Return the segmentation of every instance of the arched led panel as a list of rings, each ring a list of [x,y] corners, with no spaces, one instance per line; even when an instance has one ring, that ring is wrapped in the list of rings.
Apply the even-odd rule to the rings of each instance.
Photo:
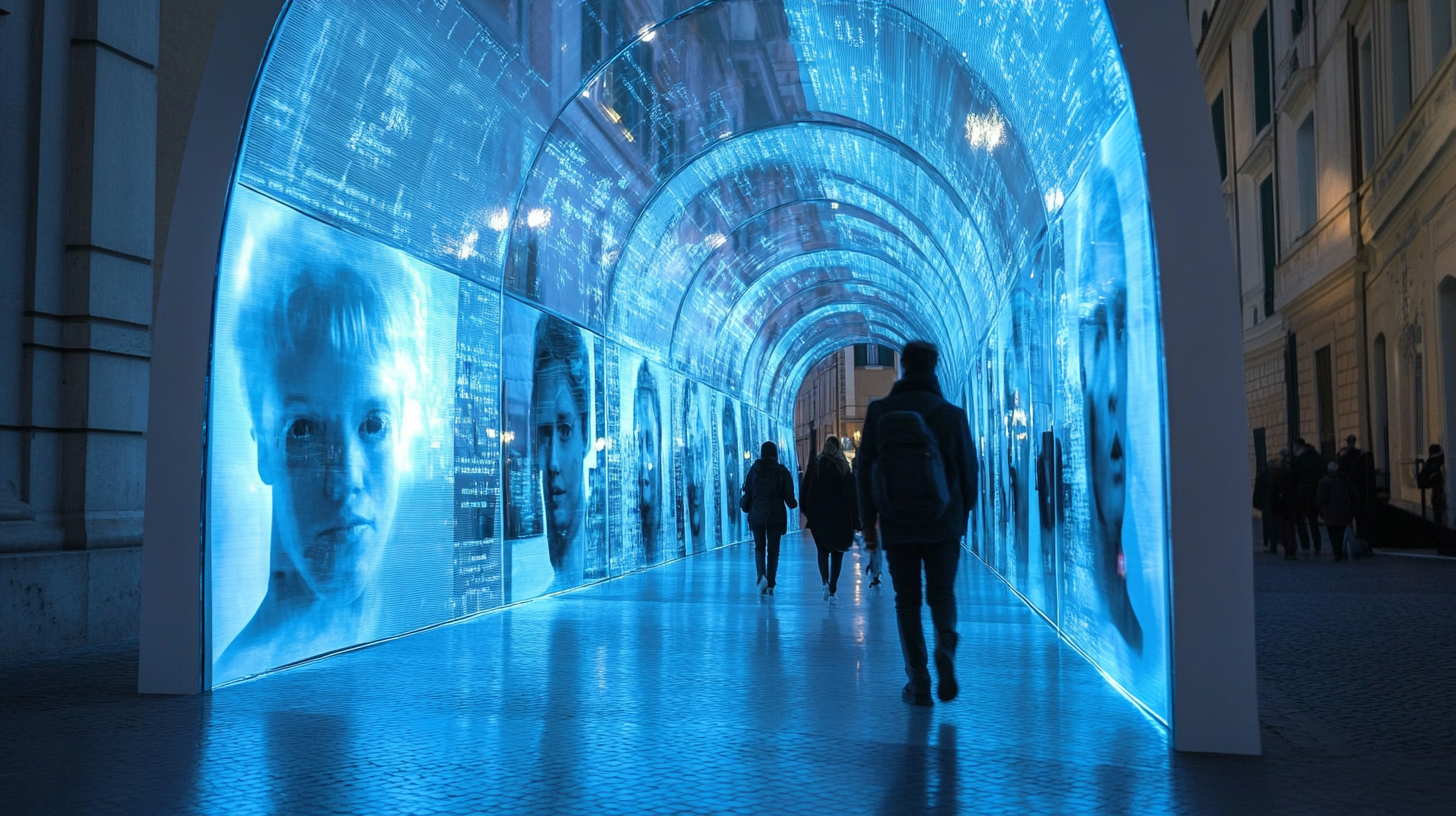
[[[752,133],[730,140],[694,162],[667,182],[636,224],[612,274],[610,334],[627,338],[639,330],[661,332],[664,304],[675,310],[703,257],[721,248],[711,235],[699,233],[695,242],[665,241],[668,236],[683,238],[675,226],[705,192],[723,187],[736,191],[734,180],[750,168],[788,166],[804,181],[814,179],[814,185],[827,192],[844,193],[844,200],[892,218],[896,216],[882,202],[893,201],[943,248],[966,280],[956,297],[972,304],[965,312],[973,318],[987,313],[992,305],[980,299],[1006,276],[1006,266],[987,256],[987,246],[972,218],[961,216],[967,205],[943,179],[927,172],[924,164],[909,160],[902,149],[859,130],[799,125]],[[756,234],[735,255],[778,249],[770,235]],[[744,222],[771,206],[735,208]],[[833,182],[829,177],[856,178],[866,191],[854,193],[854,185]],[[645,346],[655,346],[667,340],[662,336],[642,338]]]
[[[872,252],[851,252],[831,250],[805,254],[778,266],[755,281],[735,302],[729,304],[715,334],[711,366],[703,373],[731,388],[742,388],[767,373],[754,349],[763,347],[761,341],[789,329],[799,321],[800,313],[789,307],[813,294],[832,302],[863,295],[889,303],[903,304],[909,312],[922,314],[922,328],[933,329],[931,336],[943,339],[959,336],[963,325],[952,316],[925,311],[923,304],[934,298],[931,287]]]
[[[790,445],[793,395],[810,364],[846,343],[936,340],[946,395],[968,407],[985,475],[967,543],[1149,714],[1208,744],[1248,748],[1246,570],[1201,539],[1238,515],[1207,474],[1239,471],[1237,322],[1215,320],[1222,231],[1210,161],[1206,191],[1186,196],[1190,146],[1208,140],[1195,72],[1176,76],[1177,14],[1111,0],[1129,50],[1122,52],[1103,3],[716,0],[695,4],[455,0],[277,4],[276,27],[241,0],[228,0],[189,146],[158,307],[150,432],[146,575],[170,575],[167,592],[144,591],[144,675],[175,691],[202,632],[201,688],[731,542],[745,534],[732,501],[741,455],[770,437]],[[205,502],[163,506],[161,497],[194,496],[200,462]]]

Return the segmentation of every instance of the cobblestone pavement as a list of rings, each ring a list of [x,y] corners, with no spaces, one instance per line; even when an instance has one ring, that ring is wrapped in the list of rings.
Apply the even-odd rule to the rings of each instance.
[[[0,813],[58,813],[1202,813],[1456,814],[1456,720],[1449,691],[1456,676],[1456,563],[1384,556],[1352,564],[1288,562],[1256,553],[1264,757],[1185,756],[1169,751],[1167,734],[1113,690],[979,564],[968,558],[960,571],[962,698],[926,711],[900,703],[901,668],[889,593],[866,589],[849,559],[837,609],[821,602],[812,545],[787,540],[777,596],[765,601],[754,591],[751,548],[735,547],[194,697],[145,697],[135,694],[136,643],[0,664]]]

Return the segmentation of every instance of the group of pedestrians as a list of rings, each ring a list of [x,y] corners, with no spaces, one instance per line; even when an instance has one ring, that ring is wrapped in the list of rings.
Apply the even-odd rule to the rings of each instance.
[[[936,695],[945,702],[959,695],[953,660],[958,641],[954,583],[963,538],[977,488],[976,454],[965,412],[944,399],[936,373],[939,352],[931,342],[912,341],[901,352],[901,376],[887,397],[870,403],[853,467],[836,437],[826,441],[823,451],[808,463],[802,491],[804,517],[817,547],[823,599],[834,604],[844,556],[860,532],[873,563],[888,562],[907,683],[902,689],[902,700],[913,705],[932,705],[930,663],[933,656],[937,679]],[[781,538],[787,530],[787,511],[797,508],[790,472],[778,461],[776,445],[765,441],[760,458],[745,477],[740,505],[754,534],[758,589],[766,596],[774,593]],[[929,605],[936,639],[933,654],[928,649],[922,622],[921,604]]]
[[[1260,468],[1255,481],[1254,506],[1261,511],[1265,552],[1273,554],[1282,549],[1286,560],[1296,560],[1301,550],[1316,559],[1322,555],[1322,532],[1327,533],[1334,560],[1338,562],[1368,554],[1370,506],[1373,499],[1371,464],[1357,445],[1357,437],[1350,435],[1333,461],[1328,461],[1302,438],[1295,441],[1293,450],[1283,449]]]

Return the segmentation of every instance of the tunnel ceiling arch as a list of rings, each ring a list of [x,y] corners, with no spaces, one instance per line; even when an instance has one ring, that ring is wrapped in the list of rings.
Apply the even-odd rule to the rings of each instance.
[[[967,543],[1146,709],[1166,722],[1170,703],[1161,329],[1143,155],[1120,55],[1102,2],[798,0],[390,0],[350,3],[292,0],[276,28],[252,97],[229,199],[216,282],[207,426],[208,676],[215,683],[745,539],[737,492],[762,441],[774,441],[795,468],[794,398],[811,365],[847,344],[935,341],[945,395],[966,407],[986,475]]]
[[[815,251],[820,230],[841,248],[885,259],[921,284],[933,303],[955,304],[958,317],[933,336],[962,360],[984,335],[1007,281],[1030,262],[1049,215],[1082,172],[1098,138],[1127,105],[1126,87],[1106,14],[1100,4],[846,2],[562,3],[550,6],[465,0],[458,4],[390,3],[366,11],[294,2],[274,52],[297,55],[262,78],[275,109],[252,122],[241,179],[276,196],[395,242],[420,258],[529,300],[741,397],[782,411],[785,400],[763,373],[780,370],[779,360],[749,359],[751,335],[719,338],[699,328],[719,322],[724,294],[743,290],[739,271],[759,268],[759,257]],[[818,220],[775,217],[776,208],[798,202],[844,208]],[[307,84],[305,71],[337,83],[331,100]],[[845,343],[871,339],[849,331]]]

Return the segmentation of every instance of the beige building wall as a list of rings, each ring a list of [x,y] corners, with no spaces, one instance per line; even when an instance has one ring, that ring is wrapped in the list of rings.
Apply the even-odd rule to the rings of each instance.
[[[1251,469],[1257,429],[1263,429],[1269,455],[1297,437],[1339,446],[1350,433],[1374,453],[1393,503],[1414,510],[1422,503],[1413,475],[1428,446],[1456,441],[1456,213],[1447,205],[1456,189],[1456,152],[1447,148],[1456,127],[1456,61],[1453,57],[1452,0],[1189,0],[1189,24],[1211,106],[1223,94],[1229,171],[1223,187],[1242,294]],[[1267,128],[1254,128],[1256,33],[1261,17],[1268,21],[1272,120]],[[1275,251],[1271,312],[1267,307],[1259,188],[1268,177],[1275,181]],[[1300,126],[1313,122],[1313,163],[1302,152]],[[1328,394],[1320,387],[1319,364],[1327,353],[1331,380]]]
[[[800,464],[806,463],[811,451],[821,451],[823,441],[833,434],[847,440],[847,455],[853,459],[853,447],[863,427],[863,419],[870,402],[887,395],[898,377],[898,370],[895,364],[855,366],[854,347],[847,347],[828,356],[811,367],[796,399],[794,413],[796,445]]]

